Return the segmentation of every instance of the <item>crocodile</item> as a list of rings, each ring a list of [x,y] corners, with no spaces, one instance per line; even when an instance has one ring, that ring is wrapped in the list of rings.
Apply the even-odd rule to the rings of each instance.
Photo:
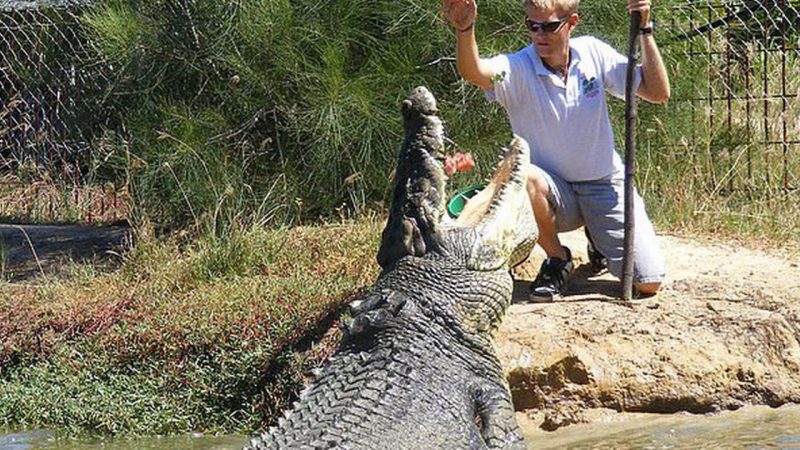
[[[445,136],[434,96],[424,87],[415,88],[401,105],[405,133],[398,159],[392,203],[376,259],[382,270],[374,285],[361,297],[351,303],[340,347],[316,373],[314,381],[302,392],[297,403],[273,427],[252,437],[247,449],[430,449],[469,449],[526,448],[517,424],[503,370],[494,350],[492,336],[512,299],[513,283],[510,268],[526,259],[537,239],[538,231],[525,188],[529,151],[526,142],[517,136],[501,152],[500,159],[479,200],[469,202],[457,221],[445,214],[446,176],[443,170]]]

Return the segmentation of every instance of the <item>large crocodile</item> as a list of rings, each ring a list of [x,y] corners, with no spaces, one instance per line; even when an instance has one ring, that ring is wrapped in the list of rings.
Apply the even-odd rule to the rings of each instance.
[[[416,88],[402,104],[405,134],[399,156],[393,202],[378,254],[382,272],[368,295],[350,304],[350,315],[340,348],[320,370],[314,382],[301,395],[299,402],[272,428],[251,439],[249,449],[295,449],[328,448],[365,449],[447,449],[524,448],[501,367],[493,349],[492,332],[498,326],[512,297],[513,282],[508,269],[529,255],[538,233],[525,189],[528,148],[524,141],[516,137],[503,153],[489,185],[481,194],[487,201],[470,203],[458,223],[445,216],[445,175],[442,168],[444,135],[435,100],[426,87]]]

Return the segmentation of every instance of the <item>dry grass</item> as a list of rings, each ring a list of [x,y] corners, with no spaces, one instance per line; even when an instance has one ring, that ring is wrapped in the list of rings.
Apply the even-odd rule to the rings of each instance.
[[[129,215],[129,196],[124,189],[117,189],[111,184],[75,186],[69,186],[51,179],[32,182],[22,182],[15,176],[8,174],[0,178],[0,218],[20,222],[53,223],[78,222],[87,223],[108,223],[126,219]]]

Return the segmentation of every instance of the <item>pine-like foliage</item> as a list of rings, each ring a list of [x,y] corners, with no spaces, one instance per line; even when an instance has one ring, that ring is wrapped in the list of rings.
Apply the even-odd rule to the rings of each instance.
[[[138,212],[163,225],[198,224],[220,232],[232,221],[241,219],[286,222],[317,215],[357,214],[387,199],[393,166],[401,138],[399,102],[415,85],[426,84],[439,96],[455,142],[470,142],[470,150],[480,155],[478,177],[490,168],[497,146],[511,136],[502,112],[486,103],[478,90],[460,83],[453,62],[455,38],[438,13],[437,0],[390,1],[187,0],[158,1],[114,0],[90,8],[84,16],[89,41],[115,79],[105,105],[119,116],[120,132],[106,149],[108,165],[123,169],[130,179]],[[516,0],[506,0],[482,5],[479,32],[507,24],[511,32],[483,37],[481,46],[488,51],[519,48],[526,43],[520,23],[521,10]]]

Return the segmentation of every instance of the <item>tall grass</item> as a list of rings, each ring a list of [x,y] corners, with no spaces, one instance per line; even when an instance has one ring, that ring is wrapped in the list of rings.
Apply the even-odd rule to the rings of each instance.
[[[393,2],[327,2],[256,0],[244,2],[198,0],[189,3],[189,9],[157,3],[115,0],[93,7],[84,18],[90,42],[106,62],[113,64],[117,82],[109,97],[112,109],[119,112],[131,139],[103,157],[107,161],[127,161],[117,166],[132,183],[134,214],[167,226],[197,225],[218,230],[229,228],[232,217],[250,216],[266,209],[272,223],[295,223],[309,217],[359,214],[381,203],[388,195],[401,130],[398,103],[415,85],[428,84],[451,112],[453,137],[470,138],[474,151],[491,160],[498,144],[508,141],[509,133],[496,109],[484,104],[478,92],[464,89],[455,72],[452,59],[454,36],[438,15],[438,2],[432,0]],[[512,0],[485,5],[487,19],[480,24],[484,31],[518,16],[518,4]],[[510,41],[523,45],[521,30],[517,24],[513,33],[497,33],[484,39],[487,46],[500,48]],[[473,111],[462,120],[458,117],[468,108]]]
[[[44,171],[34,179],[24,181],[13,175],[0,176],[0,220],[15,222],[56,223],[71,222],[96,223],[101,222],[106,223],[119,221],[128,217],[128,202],[125,189],[116,187],[111,183],[89,183],[78,185],[53,178]]]

